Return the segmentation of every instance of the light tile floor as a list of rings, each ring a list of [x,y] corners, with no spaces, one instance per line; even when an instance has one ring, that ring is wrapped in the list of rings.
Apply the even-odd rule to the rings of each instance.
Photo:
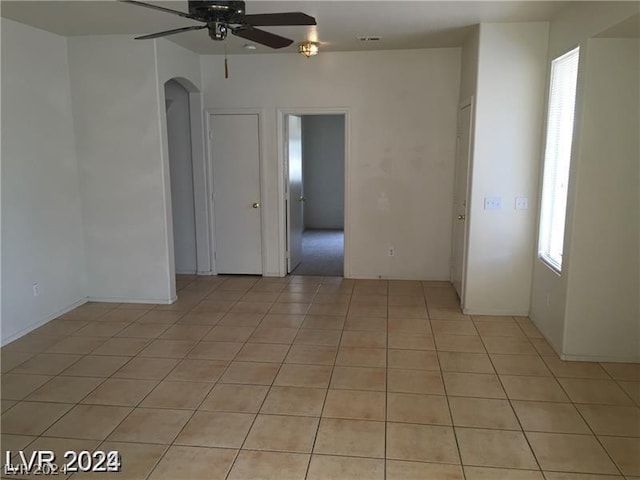
[[[471,317],[461,314],[452,286],[435,282],[372,281],[314,277],[178,277],[179,301],[172,305],[86,304],[2,348],[2,451],[54,450],[60,459],[65,450],[119,450],[123,460],[120,474],[73,474],[70,478],[171,479],[337,479],[598,480],[640,477],[640,365],[562,362],[527,317]]]

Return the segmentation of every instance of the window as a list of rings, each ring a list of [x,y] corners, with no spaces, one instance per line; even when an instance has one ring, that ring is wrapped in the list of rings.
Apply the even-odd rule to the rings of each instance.
[[[561,272],[570,164],[573,134],[577,76],[578,72],[579,47],[552,61],[544,166],[538,254],[541,259],[557,272]]]

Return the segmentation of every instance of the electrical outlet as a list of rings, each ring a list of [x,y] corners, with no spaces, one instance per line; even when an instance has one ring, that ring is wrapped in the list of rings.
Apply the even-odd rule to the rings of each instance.
[[[38,283],[34,283],[32,289],[33,287],[33,296],[35,297],[39,296],[40,292],[40,288]]]
[[[396,254],[395,253],[394,247],[389,247],[388,252],[388,256],[392,257]]]

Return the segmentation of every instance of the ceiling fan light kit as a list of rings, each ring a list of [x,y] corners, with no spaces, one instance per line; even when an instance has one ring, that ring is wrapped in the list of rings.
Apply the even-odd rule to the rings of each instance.
[[[303,55],[308,58],[317,55],[319,52],[319,42],[314,42],[308,41],[299,44],[299,48],[298,49],[299,53]]]
[[[208,29],[210,38],[216,41],[222,41],[226,39],[228,32],[240,38],[276,49],[287,47],[294,42],[290,39],[255,27],[295,26],[316,25],[315,18],[300,12],[290,12],[259,14],[250,15],[245,13],[245,1],[193,0],[188,1],[188,13],[175,10],[135,0],[119,0],[123,2],[168,13],[204,23],[204,25],[198,25],[170,30],[137,37],[135,39],[151,39],[193,30]]]
[[[227,25],[221,22],[212,22],[212,24],[208,26],[209,35],[212,40],[220,41],[226,39],[227,33]]]

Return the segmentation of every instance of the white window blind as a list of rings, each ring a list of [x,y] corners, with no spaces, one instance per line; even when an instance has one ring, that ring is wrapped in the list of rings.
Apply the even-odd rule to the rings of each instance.
[[[579,47],[555,59],[552,63],[544,166],[538,253],[540,258],[556,271],[561,272],[570,163],[573,134],[577,78],[578,73]]]

